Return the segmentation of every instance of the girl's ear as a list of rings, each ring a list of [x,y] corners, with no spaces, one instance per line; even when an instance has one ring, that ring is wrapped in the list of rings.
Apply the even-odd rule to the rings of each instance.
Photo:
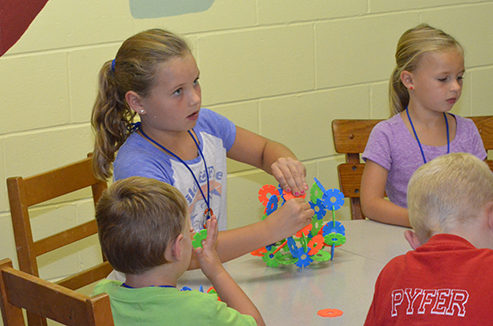
[[[411,72],[407,71],[403,71],[400,76],[401,81],[403,84],[407,89],[413,89],[413,75]]]
[[[135,112],[140,115],[142,115],[146,114],[146,112],[142,103],[141,97],[135,92],[133,91],[128,91],[125,95],[125,99],[131,109]]]

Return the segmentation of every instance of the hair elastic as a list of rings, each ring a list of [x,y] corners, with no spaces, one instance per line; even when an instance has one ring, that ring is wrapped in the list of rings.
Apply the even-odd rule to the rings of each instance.
[[[115,59],[113,59],[111,64],[111,68],[112,72],[115,72]]]

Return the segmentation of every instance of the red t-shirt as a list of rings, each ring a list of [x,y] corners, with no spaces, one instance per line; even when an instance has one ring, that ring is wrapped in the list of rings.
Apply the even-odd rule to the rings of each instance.
[[[482,325],[493,324],[493,282],[491,278],[493,274],[493,250],[487,249],[478,249],[466,240],[458,236],[449,234],[437,234],[422,246],[390,261],[384,268],[376,281],[374,297],[364,326],[377,325],[445,325],[449,326],[460,325]]]

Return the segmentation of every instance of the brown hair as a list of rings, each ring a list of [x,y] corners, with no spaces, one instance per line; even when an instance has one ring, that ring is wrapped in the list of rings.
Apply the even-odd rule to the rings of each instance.
[[[95,134],[95,143],[93,157],[93,169],[97,178],[107,180],[112,174],[111,167],[117,151],[125,141],[132,131],[132,124],[136,113],[132,111],[126,102],[125,96],[128,91],[133,91],[143,97],[148,96],[153,86],[158,65],[177,57],[181,57],[190,52],[190,48],[183,39],[172,33],[159,29],[152,29],[137,34],[129,38],[121,46],[114,60],[106,61],[99,72],[99,89],[92,113],[92,124]]]
[[[181,233],[186,232],[186,222],[188,215],[188,208],[185,198],[177,189],[170,185],[154,179],[139,177],[129,177],[115,182],[104,192],[96,207],[96,217],[99,233],[99,238],[103,252],[114,269],[124,273],[137,274],[142,274],[150,269],[167,263],[164,253],[168,245],[172,243]]]
[[[391,75],[389,86],[389,99],[391,116],[399,113],[405,110],[409,103],[409,94],[407,89],[403,84],[400,76],[403,71],[407,71],[412,72],[416,69],[423,54],[431,52],[439,52],[451,49],[455,49],[463,55],[463,49],[459,43],[451,36],[440,30],[432,27],[426,24],[421,24],[416,27],[408,30],[401,36],[398,42],[395,56],[396,60],[396,66]]]

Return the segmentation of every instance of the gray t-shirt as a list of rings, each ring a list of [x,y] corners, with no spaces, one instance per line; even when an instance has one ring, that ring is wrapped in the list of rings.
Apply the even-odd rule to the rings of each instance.
[[[414,136],[407,129],[400,115],[398,114],[389,119],[378,123],[371,132],[366,148],[362,156],[365,161],[370,160],[380,165],[388,171],[388,176],[385,190],[390,201],[402,207],[407,208],[407,185],[412,175],[424,162],[419,146]],[[450,153],[455,152],[464,152],[473,154],[483,161],[487,156],[487,154],[476,126],[472,120],[453,115],[455,117],[457,125],[455,138],[450,141]],[[439,156],[447,154],[447,145],[437,147],[422,145],[423,151],[427,162]]]

